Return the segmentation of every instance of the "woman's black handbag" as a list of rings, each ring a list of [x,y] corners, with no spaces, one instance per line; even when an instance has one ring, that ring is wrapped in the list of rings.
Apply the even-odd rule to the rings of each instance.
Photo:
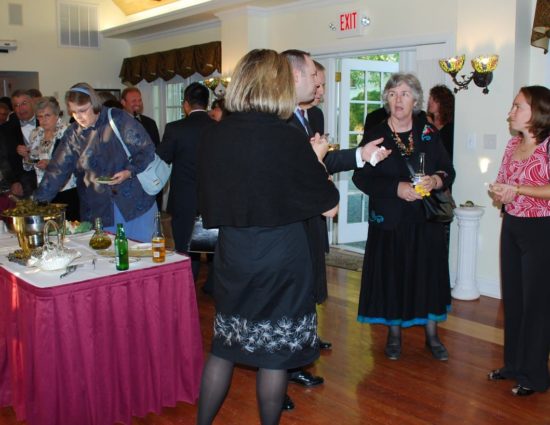
[[[454,199],[453,199],[449,189],[438,191],[433,190],[430,195],[422,198],[423,205],[427,221],[443,223],[450,223],[454,217],[454,209],[456,206]]]
[[[454,208],[456,208],[456,204],[449,189],[437,191],[435,190],[430,191],[430,196],[424,196],[422,199],[426,220],[430,222],[449,223],[454,219]],[[404,158],[407,166],[413,177],[414,175],[414,171],[410,163],[407,158]]]
[[[218,228],[209,229],[205,229],[203,226],[202,217],[197,215],[194,225],[191,237],[188,248],[188,252],[193,253],[214,253],[217,241],[218,235]]]

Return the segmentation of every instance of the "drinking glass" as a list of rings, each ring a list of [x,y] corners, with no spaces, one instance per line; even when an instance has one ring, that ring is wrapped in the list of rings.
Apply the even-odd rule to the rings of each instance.
[[[327,133],[321,137],[324,137],[327,141],[329,146],[328,149],[329,152],[338,150],[340,149],[340,145],[339,143],[335,143],[334,138]]]
[[[425,174],[425,153],[419,153],[418,160],[416,165],[414,169],[413,184],[413,185],[417,185]]]

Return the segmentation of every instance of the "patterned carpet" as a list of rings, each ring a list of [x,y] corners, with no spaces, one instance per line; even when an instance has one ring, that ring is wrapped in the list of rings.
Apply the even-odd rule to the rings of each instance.
[[[331,247],[329,253],[326,257],[326,265],[358,271],[362,270],[363,259],[363,255],[359,253],[354,252],[333,247]]]

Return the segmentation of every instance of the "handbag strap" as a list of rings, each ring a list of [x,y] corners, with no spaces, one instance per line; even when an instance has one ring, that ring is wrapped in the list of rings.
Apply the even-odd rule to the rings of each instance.
[[[112,108],[108,108],[108,115],[109,123],[113,131],[117,137],[117,138],[121,144],[127,156],[129,161],[131,162],[132,157],[124,142],[123,141],[119,131],[113,120],[111,110],[112,112]]]
[[[411,174],[411,178],[413,178],[415,174],[414,170],[412,166],[407,157],[403,157],[404,160]]]

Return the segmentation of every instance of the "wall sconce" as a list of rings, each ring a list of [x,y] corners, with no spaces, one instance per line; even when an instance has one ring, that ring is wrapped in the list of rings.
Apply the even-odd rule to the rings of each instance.
[[[499,55],[479,56],[471,60],[471,64],[474,69],[468,77],[465,75],[461,75],[461,80],[457,80],[456,76],[463,67],[465,59],[465,55],[463,55],[439,60],[439,64],[442,70],[451,76],[453,81],[456,86],[453,91],[456,93],[463,89],[468,89],[469,83],[473,80],[476,86],[483,88],[483,94],[489,94],[488,86],[491,82],[493,78],[493,72],[496,68],[498,63]]]
[[[214,77],[204,80],[204,84],[211,90],[217,98],[225,97],[225,90],[232,78],[228,77],[224,77],[218,76],[220,77]]]

